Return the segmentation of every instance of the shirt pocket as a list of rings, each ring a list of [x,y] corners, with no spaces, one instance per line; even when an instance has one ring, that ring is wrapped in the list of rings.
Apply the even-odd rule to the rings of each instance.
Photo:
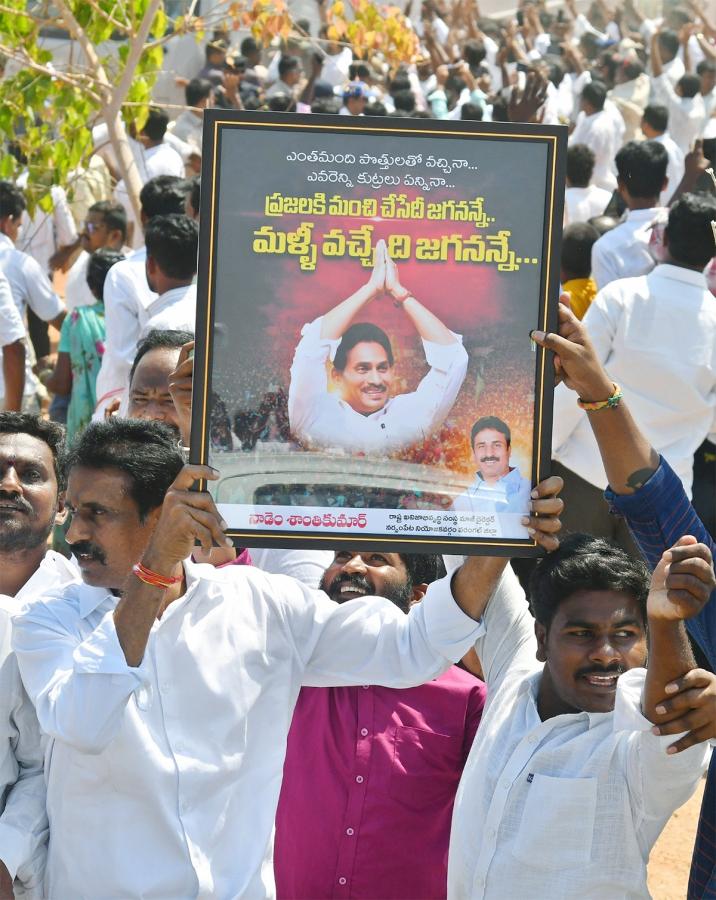
[[[390,775],[389,795],[407,807],[417,810],[424,810],[437,804],[452,802],[456,791],[463,767],[462,751],[463,735],[452,736],[407,726],[396,727],[393,762]]]
[[[545,869],[562,869],[586,865],[591,862],[593,836],[597,798],[597,778],[560,778],[538,774],[533,774],[528,789],[527,797],[518,831],[513,854],[524,863],[533,867]]]

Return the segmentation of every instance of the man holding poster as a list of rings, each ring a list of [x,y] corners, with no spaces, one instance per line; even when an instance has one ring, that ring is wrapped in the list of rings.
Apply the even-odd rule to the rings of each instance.
[[[291,368],[288,404],[291,430],[302,444],[313,449],[343,449],[355,453],[389,454],[423,441],[440,427],[453,405],[465,377],[468,359],[461,337],[450,330],[400,283],[396,266],[388,253],[384,239],[376,243],[373,273],[366,284],[327,313],[303,327]],[[379,326],[354,321],[367,304],[385,293],[405,312],[421,338],[430,369],[413,392],[389,397],[394,377],[394,354],[389,337]],[[325,370],[328,360],[332,362],[330,381]]]

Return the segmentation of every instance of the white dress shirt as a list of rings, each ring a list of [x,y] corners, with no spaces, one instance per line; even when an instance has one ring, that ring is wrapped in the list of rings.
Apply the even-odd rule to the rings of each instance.
[[[82,250],[68,271],[65,286],[65,301],[68,312],[80,307],[94,305],[97,301],[87,283],[87,272],[90,254]]]
[[[96,384],[97,404],[95,417],[103,418],[103,408],[115,397],[122,399],[127,389],[129,376],[143,324],[146,320],[146,309],[157,296],[149,287],[145,273],[146,247],[141,247],[125,259],[112,266],[107,275],[104,288],[105,322],[106,331],[105,350]]]
[[[129,668],[118,641],[113,615],[117,599],[107,591],[82,585],[47,594],[14,620],[14,645],[25,685],[36,706],[40,725],[55,740],[46,773],[51,834],[47,873],[47,896],[77,900],[108,898],[251,900],[273,896],[272,841],[288,729],[300,687],[372,684],[406,688],[432,678],[465,653],[480,633],[480,626],[462,612],[451,596],[432,587],[407,616],[385,598],[362,598],[338,605],[292,578],[267,575],[250,566],[215,568],[186,562],[186,594],[169,606],[152,628],[141,666]]]
[[[203,115],[197,115],[191,110],[184,110],[173,123],[170,123],[169,128],[170,133],[184,143],[191,146],[195,152],[201,155],[202,149],[203,127]]]
[[[479,472],[466,492],[455,497],[452,506],[453,510],[474,513],[514,513],[527,514],[529,509],[531,486],[530,480],[521,476],[518,468],[514,467],[506,474],[493,483],[486,482]]]
[[[694,452],[714,426],[714,411],[716,407],[716,305],[702,273],[667,264],[656,267],[649,275],[615,282],[597,294],[583,320],[600,360],[613,380],[622,388],[632,414],[649,442],[664,456],[683,482],[690,496]],[[598,448],[585,414],[577,405],[574,392],[559,384],[554,395],[553,457],[599,490],[607,487],[607,480]]]
[[[0,347],[6,346],[24,338],[26,331],[23,319],[13,297],[9,281],[0,270]]]
[[[564,226],[579,223],[584,223],[592,218],[603,214],[612,197],[612,192],[591,184],[586,187],[568,187],[565,191]]]
[[[398,395],[388,400],[383,408],[366,416],[357,412],[336,394],[328,393],[326,363],[334,358],[340,340],[323,339],[320,335],[322,316],[303,327],[301,340],[297,346],[292,364],[288,401],[289,418],[292,432],[308,447],[343,449],[353,452],[387,454],[427,439],[442,423],[452,407],[466,375],[468,358],[460,335],[455,335],[455,343],[445,345],[423,340],[424,351],[430,370],[414,392]]]
[[[578,115],[575,128],[569,138],[569,145],[585,144],[591,148],[595,155],[595,164],[592,181],[599,187],[612,192],[616,187],[616,179],[614,161],[616,154],[621,146],[625,123],[617,109],[611,110],[605,107],[602,111],[589,115],[582,111]]]
[[[16,658],[11,649],[11,618],[23,605],[42,592],[59,588],[78,580],[79,574],[75,566],[55,551],[48,551],[38,569],[15,596],[0,595],[0,811],[0,857],[11,875],[19,881],[25,896],[41,897],[47,850],[46,788],[43,773],[43,748],[40,730],[34,708],[23,687]]]
[[[668,132],[653,138],[653,141],[662,144],[666,150],[668,155],[667,174],[668,183],[666,189],[660,194],[660,202],[663,207],[668,207],[668,202],[678,187],[683,177],[685,169],[684,158],[684,154],[679,147],[671,137]]]
[[[4,234],[0,234],[0,272],[4,274],[10,285],[14,301],[23,320],[25,319],[26,305],[30,307],[42,321],[50,321],[58,316],[64,308],[61,300],[55,293],[48,277],[34,258],[16,249],[11,239]],[[26,356],[26,372],[24,392],[26,396],[34,394],[37,390],[38,382],[32,370],[33,356],[28,352]],[[0,396],[4,396],[4,382],[0,367]]]
[[[648,209],[630,210],[623,222],[600,237],[592,246],[592,277],[600,290],[614,280],[642,275],[652,270],[656,262],[649,251],[649,242],[653,223],[663,211],[658,207]]]
[[[171,289],[153,299],[143,312],[143,321],[140,334],[140,340],[153,330],[185,330],[194,333],[196,324],[196,284],[190,284]]]
[[[297,579],[310,588],[317,589],[326,570],[334,560],[334,553],[330,551],[302,550],[290,550],[274,548],[249,548],[252,564],[267,573],[274,574],[287,575]]]
[[[600,897],[616,900],[647,899],[646,866],[650,850],[671,814],[692,795],[711,754],[706,742],[673,756],[664,752],[675,736],[657,737],[650,732],[652,725],[640,712],[645,669],[634,669],[619,677],[614,713],[566,713],[541,722],[536,700],[543,666],[536,659],[534,624],[521,589],[510,570],[489,604],[483,618],[484,632],[475,644],[488,688],[486,706],[456,795],[448,861],[448,897],[487,900],[580,900]],[[440,587],[449,594],[448,578]]]
[[[22,216],[22,231],[17,243],[17,248],[31,256],[37,261],[43,273],[48,277],[50,272],[49,261],[53,254],[61,247],[73,244],[77,238],[77,232],[75,222],[67,200],[66,192],[62,187],[55,185],[50,188],[53,205],[51,212],[46,212],[38,207],[32,217],[24,210]],[[28,178],[26,172],[17,181],[18,187],[25,189]]]
[[[669,133],[682,152],[686,155],[692,148],[695,140],[700,137],[706,122],[706,110],[703,98],[699,93],[691,98],[680,97],[676,92],[668,75],[663,74],[655,80],[661,86],[669,113],[668,120]]]

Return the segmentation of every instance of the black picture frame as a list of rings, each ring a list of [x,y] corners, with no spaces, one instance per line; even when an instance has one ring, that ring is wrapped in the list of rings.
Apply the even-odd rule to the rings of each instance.
[[[220,247],[220,235],[226,236],[227,223],[220,221],[219,203],[222,193],[222,156],[235,140],[262,140],[266,147],[299,134],[341,136],[347,148],[355,136],[369,137],[377,155],[399,143],[402,153],[408,144],[417,149],[424,138],[446,140],[446,158],[475,141],[519,143],[522,148],[540,148],[538,163],[530,173],[531,182],[544,193],[539,293],[534,299],[536,313],[533,326],[547,332],[556,330],[560,275],[560,254],[567,138],[567,129],[560,126],[364,116],[313,115],[212,109],[205,111],[202,170],[197,315],[190,460],[194,463],[223,468],[211,448],[211,402],[214,380],[216,312],[221,301],[217,294],[217,277],[229,250]],[[230,526],[227,532],[237,546],[331,549],[346,545],[394,551],[531,557],[543,554],[532,537],[480,537],[434,533],[401,533],[400,526],[391,532],[356,530],[328,532],[322,529],[293,531],[283,527],[254,527],[232,523],[222,511]],[[534,411],[530,481],[534,484],[550,474],[554,378],[551,355],[534,345]],[[223,189],[229,190],[233,177],[251,179],[251,170],[258,172],[264,161],[257,157],[243,157],[241,167]],[[220,482],[206,483],[220,500]],[[504,191],[511,191],[510,177],[504,177]],[[223,335],[224,344],[234,344],[231,335]],[[246,298],[246,303],[256,303],[255,298]],[[236,290],[241,293],[240,279]]]

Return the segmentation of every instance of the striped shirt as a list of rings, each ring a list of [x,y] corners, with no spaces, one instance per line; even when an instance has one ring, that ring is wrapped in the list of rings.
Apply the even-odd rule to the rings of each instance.
[[[649,565],[655,567],[663,552],[671,547],[681,537],[687,534],[692,535],[708,546],[716,558],[716,543],[700,520],[688,499],[681,481],[662,457],[660,466],[646,484],[630,495],[617,495],[608,488],[605,494],[613,512],[623,516]],[[716,754],[713,754],[709,769],[692,862],[688,891],[688,900],[716,900]],[[716,590],[699,615],[687,621],[688,630],[705,654],[711,667],[716,671]]]

